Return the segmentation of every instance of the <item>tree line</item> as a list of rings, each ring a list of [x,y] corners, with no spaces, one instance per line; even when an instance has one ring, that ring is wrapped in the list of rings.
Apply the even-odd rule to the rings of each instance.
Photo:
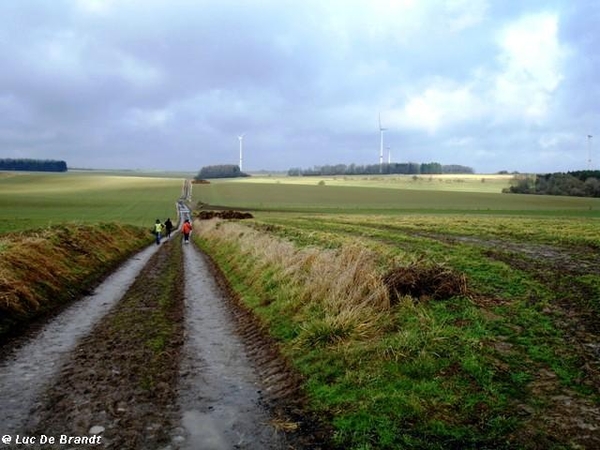
[[[471,174],[475,172],[472,168],[460,165],[445,165],[435,162],[429,163],[391,163],[364,165],[350,164],[349,165],[343,164],[316,166],[308,169],[296,168],[292,168],[288,170],[288,176],[320,176],[343,175],[364,175],[387,174],[406,174],[410,175],[429,174]]]
[[[512,179],[510,187],[503,190],[506,193],[534,194],[543,195],[556,195],[586,197],[600,197],[600,171],[585,170],[562,173],[552,173],[540,175],[527,175],[523,174],[517,175]]]
[[[68,171],[66,162],[61,160],[49,160],[27,159],[15,159],[5,158],[0,160],[0,170],[9,171],[32,171],[55,172],[64,172]]]
[[[202,167],[194,179],[198,180],[214,178],[229,178],[244,177],[248,177],[249,175],[241,171],[239,165],[225,164],[215,165],[206,166]]]

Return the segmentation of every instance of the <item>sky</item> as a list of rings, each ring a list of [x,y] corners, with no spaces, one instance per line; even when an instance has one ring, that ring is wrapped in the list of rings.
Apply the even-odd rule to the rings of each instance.
[[[305,169],[328,164],[379,164],[383,149],[383,162],[461,164],[472,168],[476,173],[517,172],[547,172],[600,169],[600,2],[594,0],[81,0],[1,0],[0,5],[0,158],[64,159],[71,168],[194,171],[211,164],[239,164],[242,143],[242,171]]]

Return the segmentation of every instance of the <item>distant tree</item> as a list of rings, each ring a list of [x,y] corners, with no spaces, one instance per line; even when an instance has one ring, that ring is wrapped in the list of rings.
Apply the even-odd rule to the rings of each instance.
[[[12,159],[8,158],[6,159],[0,159],[0,170],[15,171],[31,171],[54,172],[64,172],[68,171],[66,162],[61,160],[49,160],[27,159]]]
[[[442,172],[442,165],[438,163],[433,162],[431,163],[427,163],[421,164],[421,169],[420,167],[421,174],[441,174]]]
[[[453,164],[451,165],[446,165],[442,166],[442,173],[449,174],[473,174],[474,172],[473,168],[466,166]]]
[[[600,179],[591,177],[587,178],[584,184],[584,188],[586,193],[586,196],[595,197],[600,197]]]
[[[508,193],[516,193],[533,194],[590,197],[600,197],[600,171],[579,171],[581,172],[559,173],[552,173],[541,175],[515,175],[511,181],[511,186],[502,191]]]
[[[408,163],[390,163],[363,165],[357,165],[353,163],[349,165],[342,164],[318,166],[309,169],[293,168],[288,170],[288,175],[293,176],[354,175],[396,174],[404,174],[408,175],[421,174],[463,173],[474,173],[473,169],[469,167],[457,165],[442,165],[436,162],[426,163],[421,164],[410,162]]]
[[[248,177],[249,175],[241,171],[238,165],[232,165],[225,164],[221,165],[217,165],[205,166],[201,168],[201,169],[195,178],[197,180],[201,179],[220,178],[229,178],[244,177]]]

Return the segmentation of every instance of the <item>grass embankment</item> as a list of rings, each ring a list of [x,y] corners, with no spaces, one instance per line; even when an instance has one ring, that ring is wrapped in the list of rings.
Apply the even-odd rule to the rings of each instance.
[[[594,406],[599,399],[597,386],[582,367],[583,360],[554,321],[552,306],[556,298],[552,288],[529,273],[489,256],[489,248],[442,240],[418,234],[424,231],[432,232],[433,221],[425,221],[431,229],[425,231],[418,218],[410,225],[398,226],[393,218],[378,218],[385,226],[348,220],[328,216],[324,218],[290,219],[243,224],[212,221],[197,224],[195,239],[218,262],[245,303],[253,309],[306,380],[305,387],[314,410],[331,419],[336,430],[334,441],[344,449],[449,448],[569,448],[581,443],[584,435],[574,422],[581,419],[593,428]],[[416,284],[427,276],[425,286],[438,279],[458,287],[439,297],[435,291],[396,295],[404,287]],[[521,236],[522,242],[532,242],[531,237]],[[556,398],[569,399],[559,404]],[[405,232],[412,226],[417,232]]]
[[[62,224],[50,228],[3,234],[0,238],[0,338],[5,335],[14,331],[24,323],[60,307],[89,290],[113,269],[136,251],[149,244],[152,237],[147,229],[128,225],[106,223],[95,225]]]

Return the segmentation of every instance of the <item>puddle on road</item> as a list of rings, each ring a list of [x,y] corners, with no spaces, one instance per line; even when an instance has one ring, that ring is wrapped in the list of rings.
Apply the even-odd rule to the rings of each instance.
[[[75,347],[77,340],[87,334],[98,320],[100,320],[125,293],[138,274],[158,247],[153,245],[140,252],[129,260],[95,289],[93,294],[74,303],[62,313],[47,323],[38,334],[15,348],[0,363],[0,419],[1,435],[18,433],[27,420],[29,412],[42,389],[61,367],[63,358]]]
[[[261,405],[259,378],[246,354],[241,339],[236,333],[222,293],[209,270],[205,257],[192,245],[184,245],[186,312],[184,355],[182,361],[179,400],[182,417],[182,428],[172,441],[177,449],[229,450],[233,448],[262,450],[287,448],[283,437],[270,425],[268,411]]]

